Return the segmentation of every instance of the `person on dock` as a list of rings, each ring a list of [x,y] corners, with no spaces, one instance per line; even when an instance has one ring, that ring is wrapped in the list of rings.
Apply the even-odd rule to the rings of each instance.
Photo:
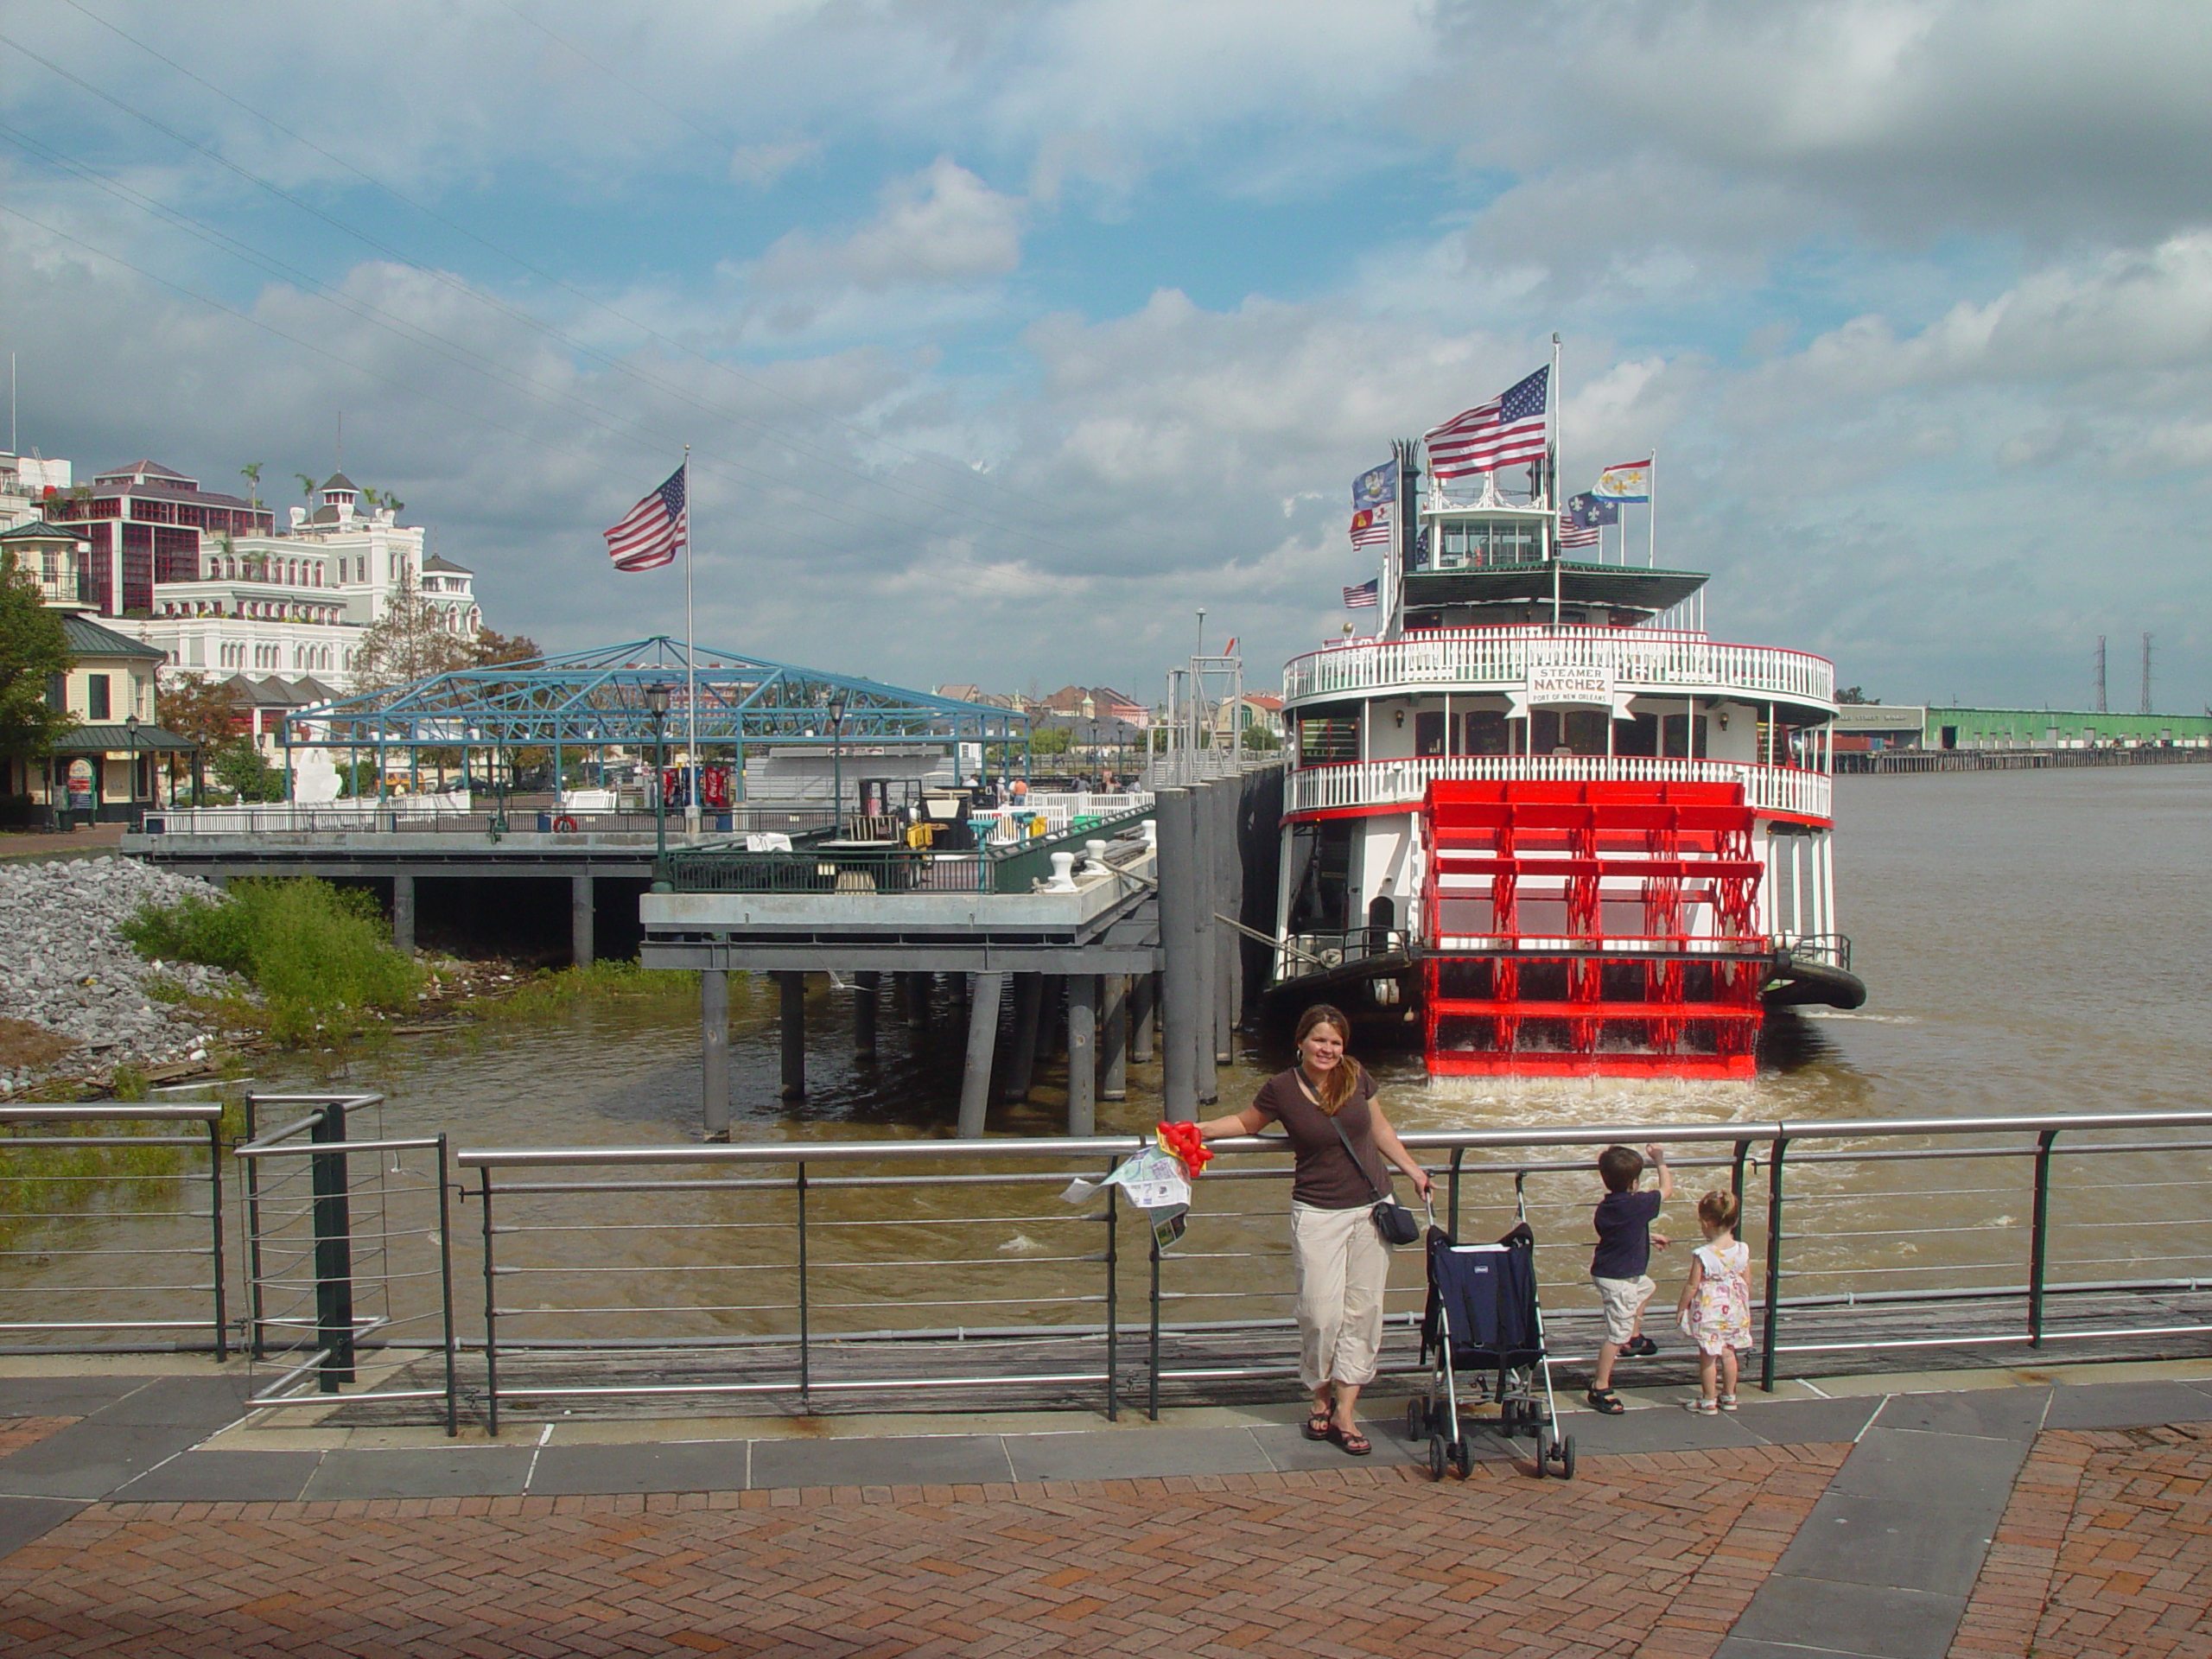
[[[1699,1351],[1700,1395],[1683,1403],[1694,1412],[1736,1411],[1739,1351],[1751,1346],[1748,1276],[1749,1250],[1734,1235],[1740,1215],[1740,1203],[1732,1192],[1715,1189],[1699,1200],[1698,1215],[1705,1243],[1697,1249],[1677,1308],[1678,1322]]]
[[[1615,1145],[1602,1153],[1597,1165],[1606,1191],[1592,1217],[1598,1238],[1590,1271],[1600,1299],[1606,1330],[1586,1400],[1593,1411],[1618,1415],[1626,1409],[1611,1386],[1614,1362],[1622,1356],[1642,1357],[1656,1354],[1657,1345],[1642,1333],[1643,1313],[1656,1289],[1647,1271],[1651,1248],[1667,1248],[1669,1238],[1649,1230],[1664,1201],[1674,1194],[1674,1179],[1662,1147],[1651,1144],[1642,1156],[1630,1147]],[[1658,1170],[1656,1191],[1638,1190],[1648,1160]]]
[[[1378,1366],[1389,1251],[1370,1217],[1379,1193],[1389,1192],[1388,1165],[1402,1171],[1425,1201],[1431,1180],[1400,1141],[1381,1108],[1371,1074],[1346,1052],[1350,1020],[1336,1008],[1322,1003],[1307,1009],[1296,1027],[1297,1064],[1269,1079],[1244,1110],[1198,1123],[1200,1139],[1259,1133],[1270,1121],[1281,1122],[1294,1154],[1291,1235],[1300,1344],[1300,1376],[1313,1402],[1303,1431],[1307,1440],[1329,1440],[1351,1456],[1368,1456],[1373,1446],[1357,1427],[1356,1401]]]

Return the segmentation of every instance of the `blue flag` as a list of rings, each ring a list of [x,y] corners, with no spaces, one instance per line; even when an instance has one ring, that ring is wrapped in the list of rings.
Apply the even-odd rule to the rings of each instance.
[[[1567,504],[1566,517],[1575,528],[1586,530],[1617,524],[1620,521],[1617,502],[1585,493],[1570,497]]]

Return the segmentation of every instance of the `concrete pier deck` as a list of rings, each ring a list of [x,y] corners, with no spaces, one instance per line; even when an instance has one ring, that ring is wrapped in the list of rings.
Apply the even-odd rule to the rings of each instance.
[[[0,1629],[20,1652],[1002,1654],[1101,1652],[1795,1656],[2203,1654],[2212,1639],[2212,1361],[1825,1379],[1714,1419],[1681,1412],[1679,1389],[1630,1392],[1628,1414],[1607,1420],[1560,1403],[1582,1457],[1573,1482],[1532,1478],[1526,1443],[1481,1439],[1471,1478],[1432,1483],[1395,1429],[1402,1399],[1372,1399],[1376,1455],[1358,1461],[1301,1438],[1296,1406],[1183,1408],[1157,1424],[1059,1414],[554,1421],[519,1446],[447,1440],[434,1430],[258,1426],[240,1421],[244,1374],[189,1360],[10,1360],[0,1373]]]

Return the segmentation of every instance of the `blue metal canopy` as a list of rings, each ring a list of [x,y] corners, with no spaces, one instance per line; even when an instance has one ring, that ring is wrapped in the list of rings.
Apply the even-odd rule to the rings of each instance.
[[[695,715],[699,746],[793,746],[839,741],[846,746],[940,746],[951,741],[1025,742],[1031,720],[1022,710],[961,701],[861,678],[699,646],[687,657],[684,642],[658,637],[575,653],[453,671],[397,687],[366,692],[290,712],[285,716],[283,741],[293,747],[406,749],[469,746],[613,746],[632,749],[657,740],[688,741]],[[646,696],[653,688],[667,688],[665,720],[657,724]],[[686,704],[687,671],[696,695],[696,711]]]

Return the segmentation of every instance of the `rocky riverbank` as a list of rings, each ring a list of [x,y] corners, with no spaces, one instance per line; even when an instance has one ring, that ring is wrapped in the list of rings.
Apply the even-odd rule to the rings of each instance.
[[[0,867],[0,1098],[16,1094],[57,1075],[104,1084],[123,1065],[143,1072],[207,1062],[225,1035],[190,1007],[155,995],[157,988],[174,988],[197,1000],[249,991],[244,982],[230,973],[192,963],[149,962],[139,957],[118,931],[143,902],[168,905],[211,893],[207,884],[120,857],[110,856]]]

